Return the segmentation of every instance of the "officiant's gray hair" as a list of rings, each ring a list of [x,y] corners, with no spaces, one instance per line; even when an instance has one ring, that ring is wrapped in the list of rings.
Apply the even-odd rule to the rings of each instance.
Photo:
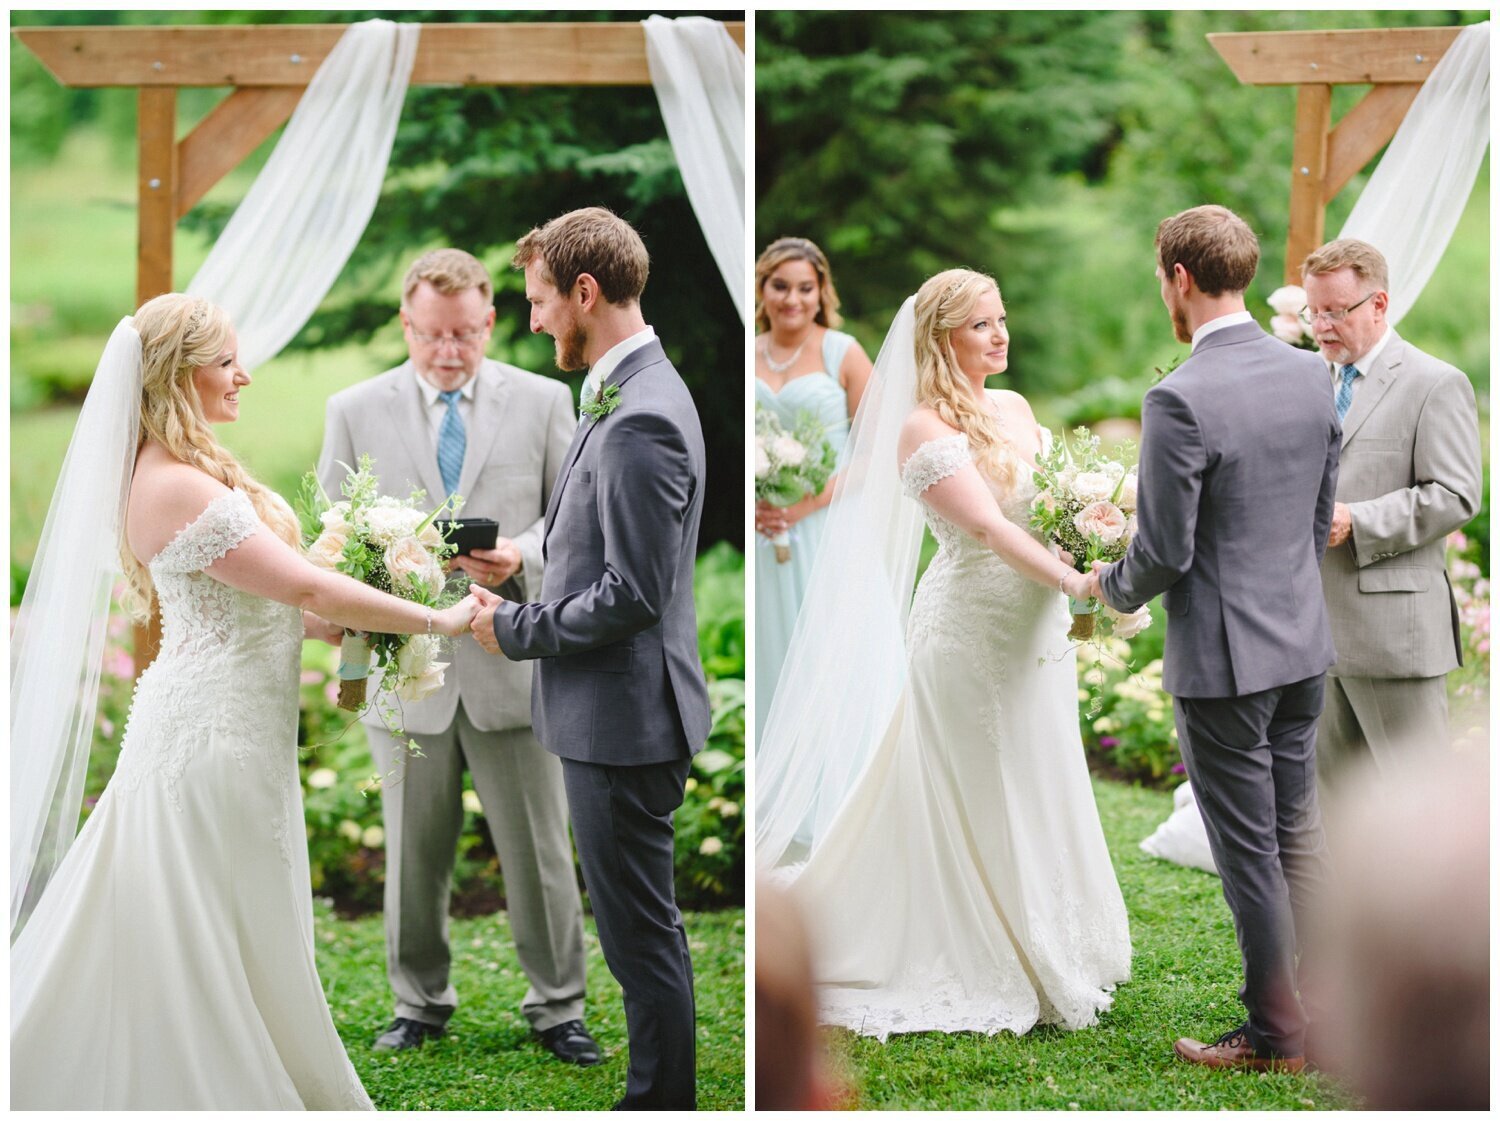
[[[646,284],[650,259],[640,235],[629,223],[603,207],[589,207],[568,212],[529,232],[518,240],[512,266],[523,270],[534,260],[540,260],[546,279],[563,294],[570,294],[580,275],[587,273],[598,282],[601,296],[613,305],[637,303]]]
[[[427,282],[441,295],[453,295],[477,288],[485,302],[492,301],[493,289],[491,277],[483,263],[467,252],[454,248],[444,248],[431,251],[418,258],[409,268],[403,281],[402,307],[408,306],[411,298],[423,281]]]
[[[1321,275],[1337,271],[1345,267],[1350,268],[1363,284],[1373,285],[1373,289],[1385,291],[1389,288],[1388,265],[1383,255],[1374,245],[1357,239],[1339,239],[1328,243],[1311,253],[1301,264],[1301,276]]]

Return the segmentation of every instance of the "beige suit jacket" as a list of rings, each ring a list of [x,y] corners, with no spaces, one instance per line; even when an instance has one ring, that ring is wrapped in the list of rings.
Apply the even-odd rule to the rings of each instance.
[[[1477,406],[1472,385],[1460,370],[1424,353],[1394,333],[1359,387],[1344,422],[1336,500],[1349,506],[1352,528],[1351,540],[1327,552],[1321,569],[1337,659],[1330,672],[1336,676],[1401,678],[1438,676],[1461,664],[1457,610],[1445,569],[1445,537],[1468,522],[1479,510],[1482,482]]]
[[[534,599],[542,585],[542,519],[578,421],[571,395],[565,383],[486,358],[478,372],[458,490],[465,500],[460,516],[489,517],[499,522],[499,535],[514,540],[522,556],[522,572],[499,590],[508,600]],[[345,473],[339,462],[354,465],[361,454],[371,455],[382,493],[405,498],[414,487],[427,491],[429,510],[445,496],[432,435],[414,370],[409,362],[332,396],[327,405],[324,441],[317,474],[329,496],[336,499]],[[491,731],[530,726],[532,664],[488,655],[466,634],[454,640],[443,689],[424,701],[402,703],[402,726],[412,735],[441,732],[453,722],[459,699],[477,729]],[[461,583],[468,578],[457,569],[451,579]],[[366,723],[379,723],[378,715],[366,713]]]

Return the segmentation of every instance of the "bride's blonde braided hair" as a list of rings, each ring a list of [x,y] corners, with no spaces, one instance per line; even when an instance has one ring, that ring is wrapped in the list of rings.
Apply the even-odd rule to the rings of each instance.
[[[1006,491],[1014,488],[1020,475],[1020,459],[992,414],[970,392],[966,376],[961,371],[951,341],[951,332],[966,323],[980,297],[987,291],[1000,292],[994,279],[984,274],[963,268],[946,270],[931,277],[920,287],[914,304],[917,376],[917,404],[933,408],[944,422],[962,432],[976,451],[975,462],[979,470]]]
[[[193,466],[227,486],[246,491],[259,518],[287,543],[300,548],[300,529],[296,518],[283,499],[254,479],[226,448],[218,443],[206,419],[192,378],[197,369],[220,360],[229,343],[232,326],[226,312],[202,298],[170,292],[146,302],[135,314],[134,323],[142,344],[143,379],[140,409],[140,447],[150,439],[162,445],[174,458]],[[153,590],[149,572],[122,540],[120,554],[128,585],[125,606],[139,622],[147,618]]]

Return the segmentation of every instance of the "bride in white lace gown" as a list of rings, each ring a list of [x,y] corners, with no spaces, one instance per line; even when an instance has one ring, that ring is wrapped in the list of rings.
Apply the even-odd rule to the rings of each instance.
[[[1098,820],[1078,729],[1076,661],[1066,637],[1069,621],[1062,592],[1082,593],[1082,580],[1027,528],[1034,490],[1030,468],[1050,439],[1015,393],[984,390],[984,378],[1006,369],[1008,340],[1002,303],[992,279],[954,269],[931,279],[915,298],[916,408],[900,423],[897,454],[902,492],[917,502],[940,547],[912,599],[905,635],[906,677],[890,719],[805,863],[783,870],[811,928],[823,1021],[882,1038],[896,1031],[1027,1031],[1039,1022],[1078,1028],[1093,1024],[1129,973],[1130,947],[1126,914]]]
[[[233,331],[222,311],[199,299],[169,294],[137,312],[141,449],[129,480],[125,565],[135,590],[154,589],[163,615],[162,650],[137,685],[116,771],[89,819],[50,877],[12,947],[11,1105],[19,1109],[372,1109],[334,1028],[315,965],[310,885],[296,750],[300,650],[305,632],[330,639],[344,625],[393,633],[460,633],[475,610],[472,601],[436,613],[314,567],[296,552],[297,522],[284,502],[250,478],[213,438],[205,422],[233,421],[247,376],[237,364]],[[29,871],[34,885],[50,872],[45,858]],[[35,745],[14,741],[16,754]]]

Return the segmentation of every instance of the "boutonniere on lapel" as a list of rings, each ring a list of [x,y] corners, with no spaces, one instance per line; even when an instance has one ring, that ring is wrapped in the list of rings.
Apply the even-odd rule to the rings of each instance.
[[[620,384],[605,384],[597,395],[587,395],[581,407],[581,413],[593,423],[612,413],[619,406]]]

